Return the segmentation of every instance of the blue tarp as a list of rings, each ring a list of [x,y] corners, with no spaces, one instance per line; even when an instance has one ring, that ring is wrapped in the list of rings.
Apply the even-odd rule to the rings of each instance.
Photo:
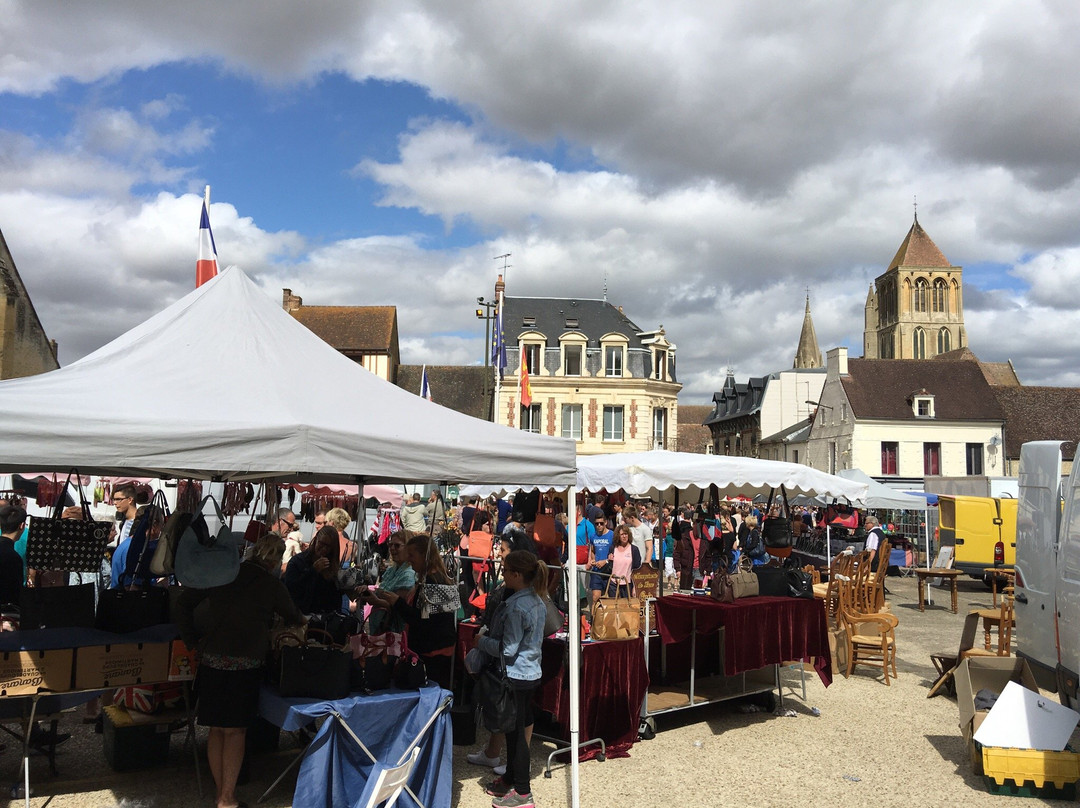
[[[329,701],[282,697],[269,687],[262,688],[259,714],[284,730],[295,730],[310,723],[316,718],[338,712],[381,764],[396,765],[424,725],[450,693],[433,684],[419,690],[390,690],[368,695],[356,694],[344,699]],[[362,804],[373,763],[336,720],[326,720],[309,746],[299,772],[292,805],[296,808],[351,808]],[[420,741],[421,752],[409,784],[427,808],[450,808],[452,792],[452,732],[449,710],[438,717]],[[414,807],[416,802],[403,790],[396,805]]]

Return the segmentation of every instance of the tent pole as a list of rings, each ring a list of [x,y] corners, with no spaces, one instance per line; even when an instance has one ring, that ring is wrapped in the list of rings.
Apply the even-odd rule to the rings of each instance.
[[[923,511],[925,544],[926,548],[926,569],[931,569],[931,553],[930,542],[929,521],[928,517],[929,511],[929,507],[924,513]]]
[[[569,709],[571,788],[571,808],[580,808],[580,773],[579,750],[580,722],[580,680],[582,655],[581,642],[581,620],[576,543],[578,520],[578,512],[576,504],[576,485],[571,485],[568,492],[567,503],[569,521],[567,563],[569,583],[568,601],[570,618],[568,638],[569,648]]]

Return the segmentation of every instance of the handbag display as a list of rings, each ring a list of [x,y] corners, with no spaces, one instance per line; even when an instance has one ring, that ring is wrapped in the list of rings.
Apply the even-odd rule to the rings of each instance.
[[[174,574],[176,551],[180,538],[190,525],[194,515],[185,511],[176,511],[167,518],[150,562],[150,573],[154,576],[165,576]]]
[[[637,600],[631,601],[628,595],[620,595],[617,590],[615,597],[600,597],[592,604],[590,637],[595,640],[626,640],[635,639],[639,636],[641,617],[640,604]]]
[[[93,628],[95,624],[95,584],[90,583],[80,585],[42,588],[22,588],[20,596],[20,630],[28,630],[50,628]]]
[[[758,577],[759,585],[759,594],[763,596],[785,597],[789,595],[786,573],[788,571],[779,567],[759,566],[754,568],[753,574]]]
[[[44,570],[65,570],[69,572],[95,573],[100,571],[111,527],[110,523],[94,521],[81,485],[77,483],[82,514],[82,520],[60,518],[67,488],[73,476],[79,481],[78,472],[73,470],[68,476],[51,517],[30,517],[28,533],[26,562],[29,569]]]
[[[97,607],[96,629],[122,634],[129,633],[153,626],[168,623],[169,594],[167,589],[160,587],[151,587],[144,590],[109,589],[101,593]]]
[[[225,585],[235,580],[240,568],[240,551],[232,532],[229,528],[214,497],[208,494],[201,502],[190,524],[181,536],[176,549],[174,574],[182,585],[202,589]],[[214,505],[215,514],[221,525],[216,534],[211,534],[202,511],[208,500]]]
[[[153,577],[149,566],[160,538],[150,538],[154,521],[160,517],[162,528],[170,513],[164,492],[160,490],[155,493],[151,503],[146,506],[141,517],[137,519],[130,532],[126,563],[119,582],[119,587],[127,587],[137,582],[143,584]]]
[[[791,597],[795,597],[812,599],[814,596],[812,578],[810,574],[801,570],[784,570],[788,587],[787,594]]]
[[[332,700],[346,697],[350,691],[350,684],[352,655],[350,651],[333,645],[315,645],[311,639],[312,635],[320,633],[308,628],[308,640],[300,645],[284,645],[280,647],[280,675],[278,687],[280,695],[287,697],[303,697]]]
[[[711,584],[711,595],[714,599],[724,602],[732,602],[736,599],[759,596],[759,578],[752,572],[744,572],[732,573],[720,572],[713,577]]]

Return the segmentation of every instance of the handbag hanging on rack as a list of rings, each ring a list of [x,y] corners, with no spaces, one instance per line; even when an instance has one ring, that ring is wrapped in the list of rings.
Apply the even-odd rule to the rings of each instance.
[[[165,523],[170,515],[169,507],[163,490],[158,490],[151,501],[145,508],[141,517],[137,519],[130,532],[126,563],[119,582],[113,585],[125,588],[137,583],[141,585],[147,582],[153,577],[150,567],[151,562],[156,550]],[[160,530],[154,531],[155,524],[160,525]]]
[[[161,587],[153,586],[143,590],[108,589],[100,594],[97,611],[96,629],[122,634],[134,632],[146,628],[168,623],[168,589]]]
[[[28,532],[26,567],[38,570],[63,570],[86,573],[99,572],[111,528],[110,523],[94,521],[76,469],[71,471],[58,496],[52,517],[31,517]],[[83,519],[60,519],[66,492],[73,475],[76,479]]]

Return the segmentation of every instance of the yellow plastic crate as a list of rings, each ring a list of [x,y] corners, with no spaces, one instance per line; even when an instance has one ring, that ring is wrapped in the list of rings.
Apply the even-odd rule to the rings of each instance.
[[[1061,752],[982,746],[984,774],[999,786],[1010,780],[1020,787],[1031,781],[1038,790],[1044,788],[1048,783],[1059,789],[1080,781],[1080,754],[1069,751]]]

